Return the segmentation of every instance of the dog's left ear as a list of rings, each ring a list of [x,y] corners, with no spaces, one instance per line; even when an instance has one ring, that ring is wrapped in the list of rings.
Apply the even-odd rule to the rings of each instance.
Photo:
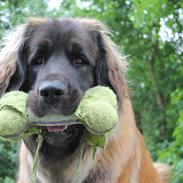
[[[3,39],[1,45],[2,49],[0,51],[0,96],[6,92],[14,90],[19,90],[21,87],[26,78],[26,69],[27,65],[26,56],[26,49],[25,51],[27,41],[30,37],[35,28],[39,26],[46,19],[36,18],[31,18],[31,19],[27,21],[28,22],[18,27],[14,31],[9,33],[7,37]]]
[[[111,87],[114,90],[118,97],[119,104],[120,106],[123,100],[123,97],[128,97],[128,91],[124,75],[124,71],[126,68],[126,63],[125,61],[120,54],[115,43],[111,40],[109,36],[109,32],[105,25],[101,23],[101,22],[97,20],[87,19],[80,19],[81,23],[89,30],[89,32],[92,36],[95,35],[96,40],[98,48],[98,54],[99,56],[96,63],[96,68],[95,72],[97,84]]]

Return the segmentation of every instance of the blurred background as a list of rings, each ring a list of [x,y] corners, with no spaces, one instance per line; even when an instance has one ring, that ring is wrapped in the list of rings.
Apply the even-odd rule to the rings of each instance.
[[[119,47],[122,54],[127,57],[129,67],[126,75],[132,95],[133,104],[135,111],[137,123],[145,138],[146,143],[155,161],[159,161],[166,162],[172,165],[173,173],[172,183],[183,183],[183,58],[183,1],[179,0],[88,0],[44,0],[40,1],[36,0],[0,0],[0,39],[6,33],[17,25],[25,22],[27,17],[39,16],[56,18],[67,17],[86,17],[99,19],[107,25],[112,32],[112,38]],[[14,183],[17,172],[18,149],[19,143],[10,143],[0,142],[0,183]]]

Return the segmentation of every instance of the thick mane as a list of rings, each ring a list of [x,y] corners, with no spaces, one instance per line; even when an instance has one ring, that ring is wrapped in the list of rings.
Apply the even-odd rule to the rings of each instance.
[[[2,41],[1,43],[0,58],[0,94],[2,95],[6,89],[9,83],[9,81],[11,77],[14,73],[16,69],[16,63],[18,59],[18,51],[23,41],[23,36],[26,26],[25,24],[18,27],[13,31],[8,34]]]
[[[81,164],[82,179],[82,183],[91,182],[104,183],[102,182],[121,183],[167,183],[169,178],[169,167],[161,164],[154,166],[149,153],[145,146],[143,138],[137,128],[132,105],[128,90],[127,82],[125,78],[125,72],[127,68],[127,63],[124,57],[120,53],[117,46],[110,38],[110,32],[108,28],[98,20],[90,19],[76,19],[72,18],[67,20],[80,26],[84,29],[94,43],[92,46],[97,47],[95,68],[92,67],[91,72],[92,84],[87,86],[100,85],[100,83],[113,89],[117,96],[119,107],[119,124],[109,138],[105,149],[98,149],[96,155],[96,160],[92,162],[92,152],[88,144],[83,151],[82,157],[79,161],[83,160]],[[45,22],[49,21],[52,19],[40,18],[30,18],[26,23],[18,27],[2,40],[0,47],[0,96],[9,90],[12,76],[17,73],[18,68],[17,64],[19,63],[21,52],[20,50],[30,38],[31,39],[37,31],[41,34],[40,29],[35,29]],[[67,168],[64,169],[63,160],[59,161],[48,161],[48,166],[51,166],[52,172],[45,166],[40,167],[39,172],[37,177],[40,182],[54,182],[69,180],[64,182],[74,182],[75,178],[75,172],[76,162],[78,162],[78,152],[73,153],[71,156],[72,161],[66,161]],[[27,145],[23,141],[20,152],[20,162],[18,183],[31,183],[30,179],[32,163],[32,155]],[[98,65],[101,68],[97,70],[97,62],[99,63],[104,65]],[[102,79],[96,84],[92,81]],[[28,141],[31,148],[33,141]],[[52,69],[48,69],[44,72],[46,73]],[[64,102],[63,108],[67,108]],[[89,72],[86,72],[85,79]],[[33,80],[37,80],[36,75]],[[79,80],[83,82],[83,77]],[[59,63],[63,65],[58,58]],[[70,72],[66,72],[67,77],[69,73]],[[100,53],[101,59],[98,58]],[[51,153],[53,150],[51,145],[51,147]],[[56,38],[56,43],[59,42]],[[96,76],[97,71],[99,74]],[[56,153],[58,154],[57,148]],[[100,51],[100,46],[102,47]],[[26,92],[30,90],[25,90]]]
[[[29,36],[34,29],[46,20],[47,19],[39,18],[30,18],[26,23],[19,26],[12,31],[7,34],[1,41],[0,48],[0,92],[0,96],[4,93],[9,84],[11,78],[14,73],[15,73],[16,69],[16,65],[18,60],[19,50],[22,45]]]

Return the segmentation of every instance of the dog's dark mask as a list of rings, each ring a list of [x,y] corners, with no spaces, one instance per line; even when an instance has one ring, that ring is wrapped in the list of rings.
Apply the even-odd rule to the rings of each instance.
[[[87,89],[99,84],[101,85],[110,86],[107,70],[106,52],[100,32],[88,30],[79,22],[72,20],[63,19],[62,21],[50,20],[41,24],[31,31],[27,39],[27,33],[25,32],[26,39],[19,50],[19,59],[17,62],[17,68],[15,73],[11,79],[7,91],[16,90],[21,90],[29,93],[28,107],[38,116],[43,116],[50,113],[54,113],[66,115],[73,113],[80,101],[84,93]],[[72,153],[78,146],[84,130],[84,126],[74,125],[76,126],[71,126],[65,131],[61,133],[54,133],[46,132],[45,138],[41,152],[48,158],[57,156],[61,156],[63,157]],[[35,142],[36,136],[31,136],[24,141],[33,153],[35,150]]]

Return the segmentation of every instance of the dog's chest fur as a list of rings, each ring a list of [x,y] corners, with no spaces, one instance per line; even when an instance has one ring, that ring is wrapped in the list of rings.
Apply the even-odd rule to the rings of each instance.
[[[77,151],[74,153],[68,158],[64,160],[54,160],[47,162],[42,162],[41,165],[38,170],[37,177],[37,182],[40,183],[111,183],[111,179],[110,172],[105,169],[101,164],[100,162],[96,162],[92,157],[92,151],[91,149],[87,149],[84,153],[85,154],[82,153]],[[32,166],[33,158],[29,155],[29,162],[31,168]]]

